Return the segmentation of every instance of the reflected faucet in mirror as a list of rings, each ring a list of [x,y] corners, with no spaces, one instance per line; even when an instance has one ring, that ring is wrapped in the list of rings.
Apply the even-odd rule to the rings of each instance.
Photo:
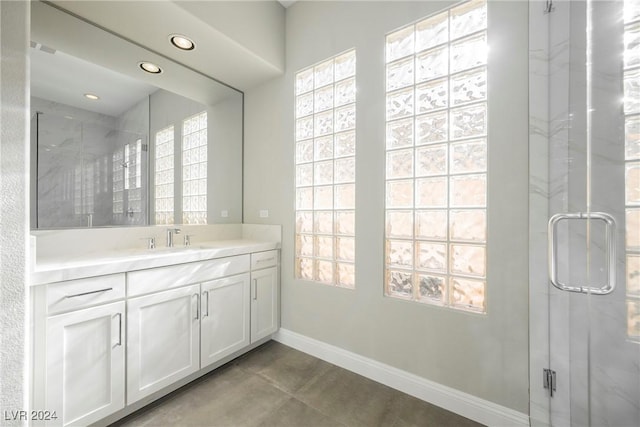
[[[177,228],[169,228],[166,235],[167,247],[170,248],[174,246],[174,234],[179,234],[181,233],[181,229]]]

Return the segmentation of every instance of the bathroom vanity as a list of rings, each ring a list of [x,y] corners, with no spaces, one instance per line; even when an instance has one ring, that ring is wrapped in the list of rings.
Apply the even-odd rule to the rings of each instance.
[[[80,18],[51,3],[31,3],[31,209],[32,244],[31,299],[31,408],[37,425],[108,425],[270,339],[279,326],[279,269],[281,230],[279,226],[237,224],[243,220],[243,93]],[[92,86],[92,101],[101,87],[109,96],[109,106],[78,97],[78,82]],[[149,74],[141,70],[140,61],[162,64],[163,73]],[[177,223],[209,225],[143,225]]]
[[[280,226],[212,225],[180,227],[191,235],[188,246],[163,247],[161,236],[166,227],[144,227],[128,229],[72,230],[41,232],[35,236],[35,257],[32,278],[32,384],[33,410],[41,411],[44,425],[70,425],[107,424],[125,416],[270,339],[279,325],[279,266]],[[81,255],[76,244],[105,237],[108,233],[125,234],[128,245],[110,235],[107,249]],[[145,241],[155,236],[140,238],[151,233],[158,235],[159,247],[148,249]],[[51,253],[57,239],[60,243],[58,251]],[[65,245],[73,254],[65,253]]]

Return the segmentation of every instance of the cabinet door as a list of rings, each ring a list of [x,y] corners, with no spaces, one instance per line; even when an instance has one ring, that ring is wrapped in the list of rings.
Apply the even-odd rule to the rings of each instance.
[[[251,341],[252,343],[273,333],[278,329],[278,319],[279,315],[278,306],[278,282],[277,267],[265,269],[251,272],[251,282],[252,286],[251,295]]]
[[[250,344],[250,273],[243,274],[202,283],[201,359],[201,365],[204,367]]]
[[[56,412],[57,420],[50,424],[63,425],[88,425],[124,407],[125,355],[124,347],[125,339],[125,327],[124,323],[125,305],[124,301],[108,304],[47,318],[46,373],[46,404],[44,409]]]
[[[200,285],[184,287],[128,300],[127,317],[128,332],[127,371],[127,403],[131,404],[195,372],[199,369],[200,300]]]

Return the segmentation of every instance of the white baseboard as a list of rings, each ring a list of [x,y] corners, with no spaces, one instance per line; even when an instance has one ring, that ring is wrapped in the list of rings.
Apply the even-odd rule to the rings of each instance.
[[[428,380],[421,377],[320,341],[308,337],[286,329],[281,329],[272,337],[276,341],[353,372],[460,415],[489,426],[520,427],[530,427],[528,415],[485,400],[449,387]]]

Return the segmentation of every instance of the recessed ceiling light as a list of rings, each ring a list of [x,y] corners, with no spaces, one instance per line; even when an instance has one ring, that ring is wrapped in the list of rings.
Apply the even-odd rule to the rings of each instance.
[[[154,74],[158,74],[162,72],[162,70],[160,67],[153,63],[144,61],[145,62],[141,62],[138,64],[140,68],[146,72]]]
[[[169,36],[169,38],[171,43],[177,48],[188,51],[195,49],[195,44],[192,40],[185,36],[177,34],[173,34]]]
[[[100,99],[99,96],[96,95],[91,93],[85,93],[84,95],[87,99],[94,100],[98,100]]]

